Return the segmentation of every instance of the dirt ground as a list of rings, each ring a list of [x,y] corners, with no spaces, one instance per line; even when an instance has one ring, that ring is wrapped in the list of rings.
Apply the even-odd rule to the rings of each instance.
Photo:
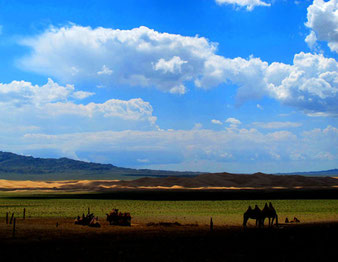
[[[106,221],[101,221],[101,228],[91,228],[84,226],[75,225],[71,219],[18,219],[16,225],[15,238],[12,234],[12,225],[8,225],[1,221],[0,226],[0,256],[6,261],[145,261],[280,261],[335,261],[337,252],[338,222],[307,224],[290,224],[272,228],[257,229],[252,226],[246,228],[214,225],[212,233],[208,225],[158,225],[134,224],[130,227],[109,226]]]

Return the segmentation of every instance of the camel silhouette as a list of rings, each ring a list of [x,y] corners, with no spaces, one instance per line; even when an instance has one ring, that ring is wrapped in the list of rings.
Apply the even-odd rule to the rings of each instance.
[[[254,209],[252,209],[250,205],[245,213],[244,212],[243,219],[243,226],[246,227],[247,221],[250,219],[255,219],[256,221],[256,227],[264,227],[264,222],[267,217],[269,220],[268,224],[270,228],[273,224],[275,220],[276,221],[276,225],[278,225],[278,216],[275,209],[270,201],[269,206],[266,202],[263,210],[260,210],[260,209],[256,204]]]
[[[261,215],[262,211],[260,209],[256,204],[254,209],[252,209],[250,205],[245,213],[244,212],[243,219],[243,226],[246,227],[247,221],[250,219],[255,219],[256,221],[256,228],[257,226],[261,227],[262,226],[261,221],[262,223]]]
[[[275,209],[270,201],[269,206],[268,206],[266,202],[265,205],[261,213],[261,217],[263,226],[264,226],[264,222],[267,217],[268,219],[268,223],[269,227],[271,227],[275,220],[277,227],[278,225],[278,216]]]

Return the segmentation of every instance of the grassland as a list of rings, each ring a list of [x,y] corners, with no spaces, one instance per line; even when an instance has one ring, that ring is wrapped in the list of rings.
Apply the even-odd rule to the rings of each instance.
[[[23,208],[26,208],[26,217],[37,218],[73,218],[80,214],[87,212],[88,206],[94,214],[102,219],[108,211],[113,208],[117,208],[124,212],[130,212],[133,218],[133,223],[142,223],[166,221],[177,221],[183,224],[189,223],[208,224],[211,216],[215,224],[224,225],[240,225],[242,222],[242,215],[249,205],[253,206],[256,204],[262,208],[267,200],[238,200],[200,201],[160,201],[138,200],[114,200],[92,199],[49,199],[11,198],[3,194],[0,198],[0,217],[4,217],[7,212],[14,212],[17,217],[21,217],[23,212]],[[338,200],[271,200],[276,209],[279,216],[280,222],[284,222],[285,217],[293,218],[295,216],[303,222],[310,223],[315,222],[334,221],[338,221]]]
[[[336,238],[338,231],[338,199],[313,199],[271,200],[277,211],[281,222],[287,217],[292,219],[295,215],[302,222],[261,229],[250,226],[246,229],[241,226],[243,213],[249,205],[258,205],[262,208],[266,200],[178,200],[174,201],[105,199],[100,194],[56,193],[27,193],[0,192],[0,235],[1,257],[8,261],[137,261],[141,260],[154,261],[295,261],[333,261],[336,257]],[[132,216],[132,227],[110,226],[104,218],[106,213],[113,208],[119,208],[122,212],[129,211]],[[80,214],[87,212],[88,207],[99,219],[101,228],[93,228],[74,225],[73,218]],[[6,212],[14,212],[17,218],[15,236],[12,231],[13,225],[6,224],[4,218]],[[150,226],[145,223],[162,221],[169,222],[180,222],[183,226]],[[214,229],[211,233],[209,226],[210,216],[214,222]],[[21,219],[24,207],[26,210],[26,220]]]

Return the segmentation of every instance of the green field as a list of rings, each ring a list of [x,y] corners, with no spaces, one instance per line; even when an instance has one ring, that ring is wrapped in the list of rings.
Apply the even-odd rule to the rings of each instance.
[[[212,216],[214,224],[219,224],[238,225],[242,223],[242,215],[249,205],[253,206],[257,203],[261,209],[268,200],[256,200],[202,201],[166,201],[122,200],[71,199],[26,199],[6,198],[0,197],[0,217],[4,217],[7,212],[14,212],[16,217],[21,217],[23,212],[23,208],[26,208],[26,217],[37,218],[73,218],[83,213],[86,213],[88,208],[97,216],[103,218],[107,212],[113,208],[117,208],[124,212],[130,212],[133,218],[133,223],[141,223],[167,221],[172,222],[207,224]],[[338,221],[338,200],[271,200],[279,216],[279,221],[284,223],[285,217],[292,218],[295,216],[303,222]]]

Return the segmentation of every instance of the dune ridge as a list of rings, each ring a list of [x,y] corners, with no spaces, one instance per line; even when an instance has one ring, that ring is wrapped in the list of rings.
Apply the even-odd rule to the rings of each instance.
[[[322,188],[338,188],[338,179],[330,177],[308,177],[296,175],[273,175],[261,173],[247,174],[213,173],[215,174],[204,174],[194,177],[174,177],[152,178],[141,178],[129,181],[119,180],[74,180],[52,181],[31,181],[27,180],[23,181],[0,180],[0,191],[34,190],[77,191],[94,191],[92,192],[114,190],[118,189],[153,190],[159,189],[160,190],[214,190],[262,189],[283,189]]]

